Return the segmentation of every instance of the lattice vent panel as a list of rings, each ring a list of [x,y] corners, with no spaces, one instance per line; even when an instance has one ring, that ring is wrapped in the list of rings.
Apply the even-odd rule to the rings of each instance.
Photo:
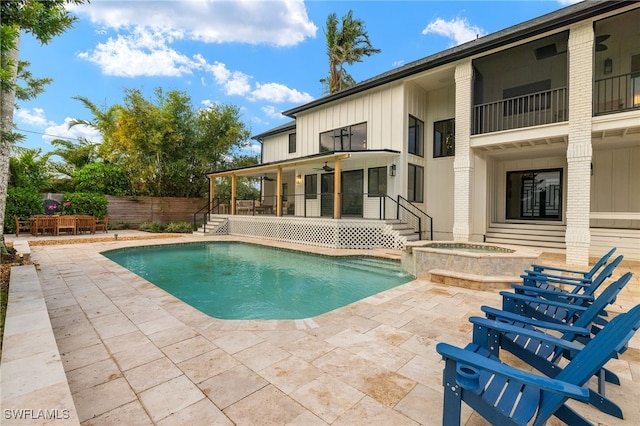
[[[381,248],[403,249],[405,239],[392,230],[390,226],[380,221],[351,221],[327,219],[293,218],[282,219],[276,218],[240,218],[230,217],[226,227],[229,234],[250,236],[254,237],[322,247],[360,249]]]

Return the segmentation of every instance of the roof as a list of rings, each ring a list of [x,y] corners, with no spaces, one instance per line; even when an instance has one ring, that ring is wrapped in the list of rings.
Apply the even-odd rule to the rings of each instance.
[[[266,137],[281,133],[286,131],[295,130],[296,128],[296,121],[291,121],[284,124],[257,135],[251,137],[251,139],[260,141]]]
[[[397,80],[419,73],[521,40],[543,33],[611,11],[631,5],[636,2],[631,1],[587,0],[581,2],[477,39],[426,57],[366,80],[352,87],[283,112],[285,116],[293,117],[300,112]],[[272,134],[275,132],[271,131],[264,134]]]

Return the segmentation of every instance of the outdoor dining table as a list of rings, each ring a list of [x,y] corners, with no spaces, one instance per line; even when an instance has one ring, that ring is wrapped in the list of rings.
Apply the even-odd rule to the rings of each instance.
[[[60,235],[60,231],[66,231],[74,235],[85,232],[95,234],[96,221],[94,216],[86,215],[35,215],[30,218],[31,230],[32,235],[37,236],[40,234]]]

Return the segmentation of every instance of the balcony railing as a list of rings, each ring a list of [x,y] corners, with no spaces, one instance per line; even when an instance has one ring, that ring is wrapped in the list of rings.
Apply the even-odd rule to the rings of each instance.
[[[553,89],[478,105],[473,106],[473,134],[481,134],[506,130],[563,122],[568,120],[568,110],[567,87]]]
[[[598,115],[622,112],[640,108],[640,73],[629,73],[612,77],[596,80],[594,83],[594,109],[593,114]]]

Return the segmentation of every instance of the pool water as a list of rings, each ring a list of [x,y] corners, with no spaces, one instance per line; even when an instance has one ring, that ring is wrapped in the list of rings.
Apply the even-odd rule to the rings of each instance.
[[[146,247],[108,251],[102,254],[201,311],[213,317],[224,319],[300,319],[316,316],[415,279],[410,275],[403,273],[399,263],[388,260],[368,257],[330,257],[235,242],[215,242]]]

